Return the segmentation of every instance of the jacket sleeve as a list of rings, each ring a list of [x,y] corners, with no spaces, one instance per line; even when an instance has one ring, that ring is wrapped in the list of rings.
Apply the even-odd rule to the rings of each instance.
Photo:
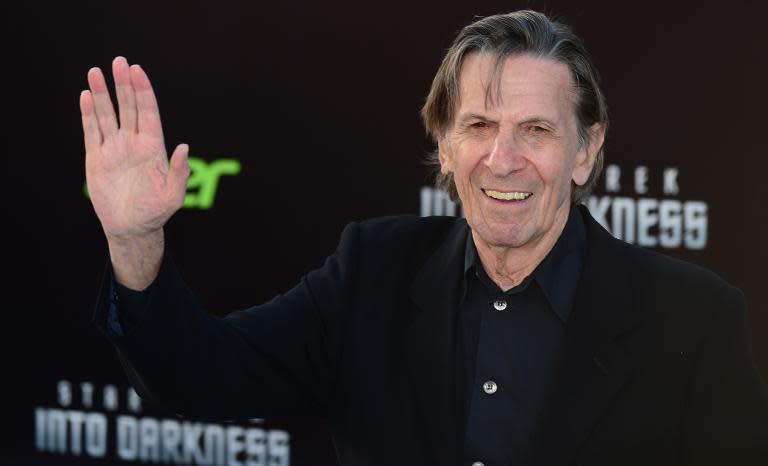
[[[305,275],[294,288],[266,303],[228,314],[222,318],[207,314],[182,279],[167,250],[140,319],[120,334],[109,327],[115,315],[111,270],[108,265],[97,301],[94,322],[115,347],[130,381],[140,395],[179,415],[212,420],[232,420],[291,414],[325,415],[334,390],[345,317],[350,310],[357,264],[359,241],[358,224],[350,224],[345,228],[336,252],[319,268]]]
[[[768,465],[768,394],[752,359],[751,344],[751,332],[746,305],[742,292],[727,285],[724,299],[715,304],[708,334],[703,340],[690,384],[686,409],[683,465]]]

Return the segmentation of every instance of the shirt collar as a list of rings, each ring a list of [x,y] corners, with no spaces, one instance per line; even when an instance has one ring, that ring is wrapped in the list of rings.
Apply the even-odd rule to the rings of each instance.
[[[566,322],[571,312],[579,279],[584,256],[586,249],[586,232],[583,219],[576,206],[572,205],[570,209],[568,219],[563,231],[554,246],[530,276],[521,282],[527,285],[531,278],[536,281],[546,297],[550,305],[562,321]],[[465,245],[463,295],[466,296],[468,274],[477,267],[481,266],[470,228]]]

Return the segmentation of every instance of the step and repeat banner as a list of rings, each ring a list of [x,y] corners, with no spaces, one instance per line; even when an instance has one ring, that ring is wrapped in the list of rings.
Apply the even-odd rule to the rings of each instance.
[[[219,423],[180,418],[140,399],[129,385],[114,350],[90,322],[108,255],[100,226],[87,197],[78,98],[91,65],[108,70],[113,56],[122,55],[146,69],[158,95],[168,147],[188,142],[192,170],[184,206],[167,225],[168,245],[185,279],[211,313],[220,315],[264,301],[290,287],[334,250],[341,229],[350,221],[390,214],[462,215],[461,208],[431,186],[424,160],[432,148],[417,115],[442,56],[458,29],[477,17],[531,6],[570,24],[585,41],[601,73],[613,123],[607,139],[605,173],[586,204],[594,216],[618,238],[708,267],[745,292],[750,307],[756,364],[764,379],[768,377],[768,295],[764,283],[768,249],[766,112],[768,71],[763,23],[768,7],[761,2],[733,2],[713,8],[691,0],[661,7],[647,2],[489,1],[479,2],[387,2],[376,5],[353,2],[276,2],[31,2],[1,7],[4,104],[5,230],[6,305],[1,318],[10,335],[3,340],[2,439],[0,465],[145,464],[283,466],[335,465],[334,447],[323,418],[254,419],[246,423]]]

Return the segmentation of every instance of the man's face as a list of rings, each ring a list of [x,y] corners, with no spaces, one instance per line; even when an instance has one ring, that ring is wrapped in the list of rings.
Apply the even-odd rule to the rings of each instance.
[[[594,126],[591,144],[582,147],[579,142],[577,120],[575,112],[576,94],[567,65],[549,59],[524,55],[507,58],[502,65],[499,92],[490,100],[486,98],[493,62],[489,55],[475,53],[465,58],[460,75],[460,96],[453,125],[438,143],[442,173],[452,172],[465,214],[476,241],[481,240],[490,246],[519,247],[536,244],[561,232],[552,228],[564,226],[570,206],[571,180],[581,186],[587,181],[593,165],[596,152],[602,142],[602,128]]]

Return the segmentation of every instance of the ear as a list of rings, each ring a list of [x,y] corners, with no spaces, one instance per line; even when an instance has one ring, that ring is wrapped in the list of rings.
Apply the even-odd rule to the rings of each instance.
[[[602,148],[605,135],[605,126],[601,123],[596,123],[589,128],[590,138],[589,143],[580,148],[577,154],[575,164],[572,175],[572,180],[576,185],[581,186],[587,182],[594,166],[598,152]]]
[[[446,141],[446,137],[444,136],[439,138],[437,142],[438,146],[438,154],[441,167],[441,172],[444,176],[454,171],[454,165],[453,154],[451,150],[450,144]]]

